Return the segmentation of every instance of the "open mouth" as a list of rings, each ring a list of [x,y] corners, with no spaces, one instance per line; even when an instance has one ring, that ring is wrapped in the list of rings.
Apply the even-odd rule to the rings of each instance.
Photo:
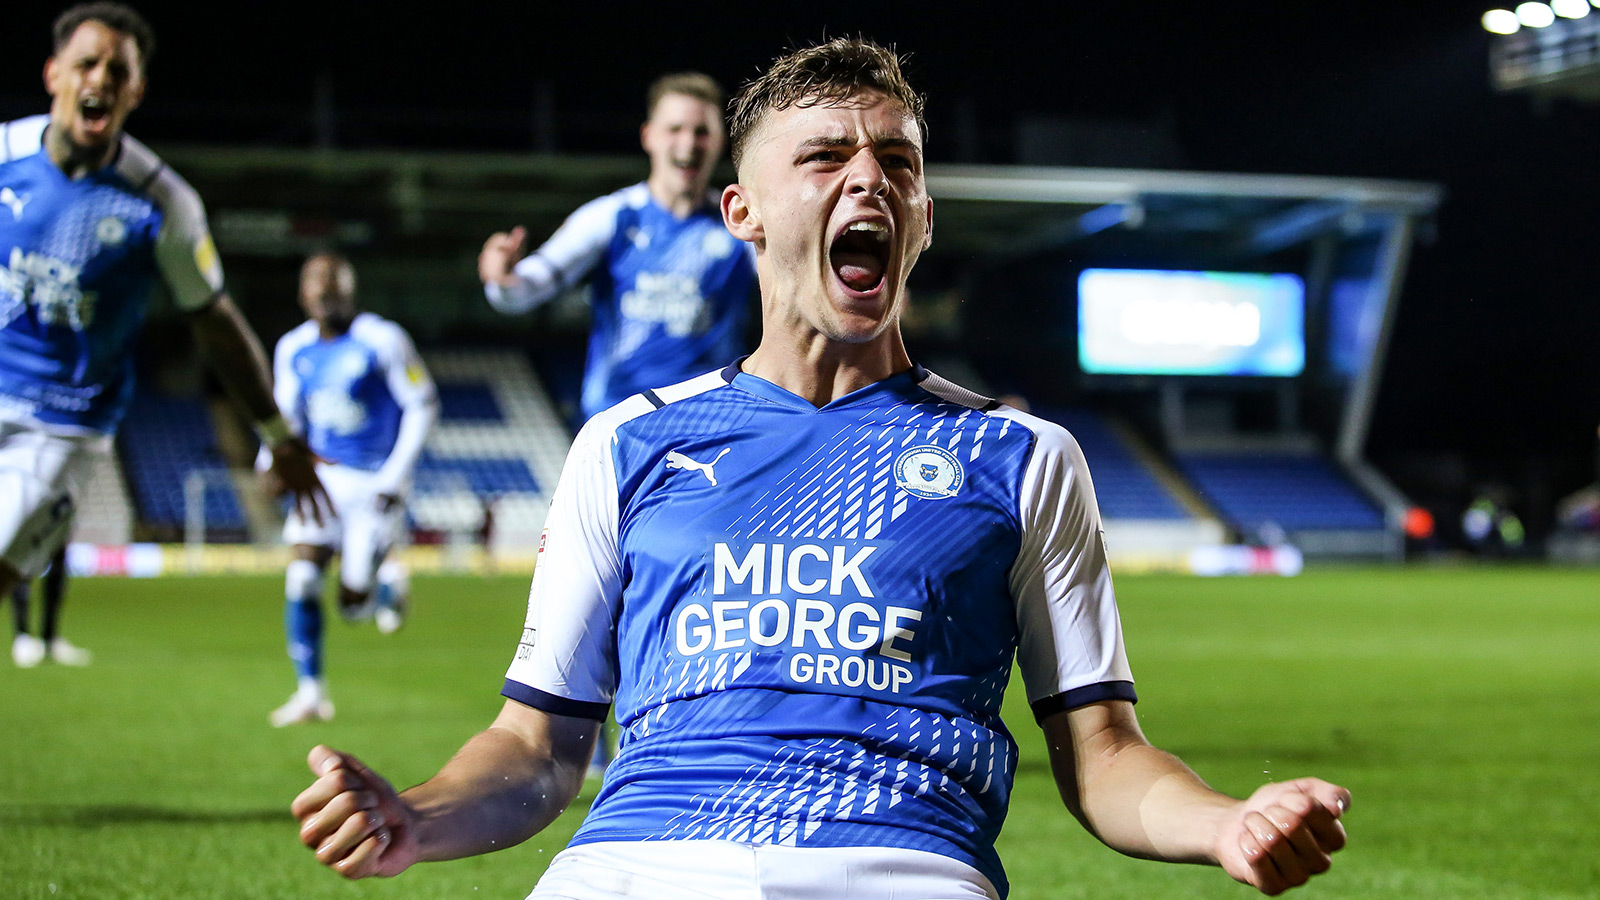
[[[83,99],[80,103],[80,115],[85,123],[98,129],[108,121],[111,111],[111,104],[105,99],[94,95]]]
[[[876,293],[884,282],[890,256],[890,228],[886,222],[875,220],[858,220],[847,224],[843,230],[835,235],[829,249],[829,263],[841,283],[855,294],[868,295]]]

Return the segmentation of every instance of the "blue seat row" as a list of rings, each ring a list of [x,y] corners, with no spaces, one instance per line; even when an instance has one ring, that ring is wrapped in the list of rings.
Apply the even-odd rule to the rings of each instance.
[[[1230,525],[1250,533],[1271,522],[1287,530],[1323,529],[1380,530],[1385,527],[1383,512],[1345,477],[1329,460],[1314,456],[1252,453],[1246,454],[1189,454],[1178,457],[1179,468]]]
[[[223,469],[226,464],[216,447],[214,428],[202,400],[143,392],[136,394],[116,442],[138,518],[148,525],[180,530],[185,520],[184,483],[191,469]],[[205,507],[207,527],[234,530],[246,529],[246,516],[231,485],[211,484],[206,492]]]
[[[1097,414],[1086,410],[1061,407],[1038,407],[1033,413],[1067,428],[1078,442],[1088,463],[1102,515],[1109,519],[1151,519],[1180,520],[1188,517],[1183,508],[1130,451],[1119,435]]]

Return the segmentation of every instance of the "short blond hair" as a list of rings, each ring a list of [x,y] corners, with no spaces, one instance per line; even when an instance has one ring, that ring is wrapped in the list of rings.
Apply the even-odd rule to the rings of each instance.
[[[893,50],[861,38],[839,38],[793,52],[775,61],[766,72],[745,85],[732,100],[729,118],[729,138],[732,160],[738,169],[748,140],[766,114],[796,106],[804,107],[842,102],[865,90],[878,91],[901,105],[915,120],[922,138],[926,140],[926,126],[923,116],[925,99],[912,88],[902,72],[901,59]]]

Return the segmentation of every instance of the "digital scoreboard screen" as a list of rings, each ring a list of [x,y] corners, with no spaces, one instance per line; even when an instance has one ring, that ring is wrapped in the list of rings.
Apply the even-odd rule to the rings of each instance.
[[[1091,268],[1083,271],[1078,278],[1078,344],[1081,369],[1092,374],[1239,376],[1297,376],[1305,367],[1305,290],[1303,281],[1296,275],[1222,272]]]

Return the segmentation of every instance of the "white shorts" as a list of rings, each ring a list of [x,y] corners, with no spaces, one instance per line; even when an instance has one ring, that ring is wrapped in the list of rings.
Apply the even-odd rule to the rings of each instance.
[[[713,840],[598,842],[569,847],[556,856],[527,900],[765,900],[997,900],[1000,896],[984,875],[965,863],[932,852],[880,847],[798,848]]]
[[[31,426],[0,422],[0,557],[27,578],[38,576],[53,555],[69,537],[74,513],[73,500],[86,483],[98,458],[110,453],[110,435],[56,435]]]
[[[403,502],[384,510],[375,484],[375,473],[340,465],[318,465],[317,471],[334,509],[334,516],[324,515],[322,524],[301,515],[291,507],[284,526],[283,540],[290,545],[303,544],[334,549],[341,555],[341,581],[347,588],[363,592],[371,589],[375,571],[395,542],[405,515],[405,507]]]

